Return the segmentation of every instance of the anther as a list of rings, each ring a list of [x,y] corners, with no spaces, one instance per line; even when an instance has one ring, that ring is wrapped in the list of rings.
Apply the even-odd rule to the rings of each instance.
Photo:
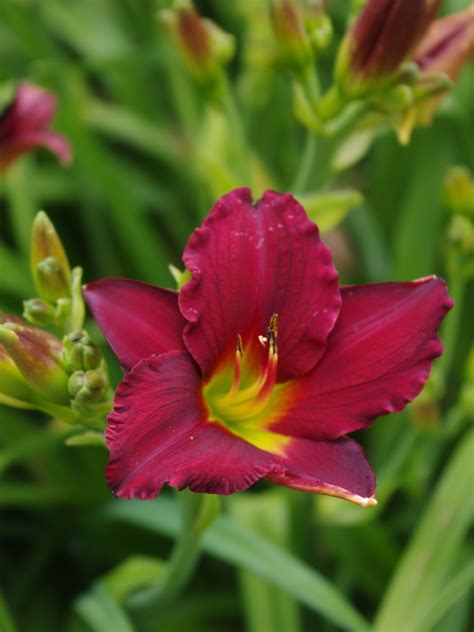
[[[278,314],[272,314],[271,319],[270,317],[269,325],[267,329],[267,335],[269,343],[269,350],[270,354],[275,355],[277,354],[277,346],[278,324]]]
[[[239,389],[240,385],[241,367],[241,359],[243,355],[243,344],[241,335],[238,332],[237,336],[234,370],[233,381],[230,389],[230,393],[236,393]]]

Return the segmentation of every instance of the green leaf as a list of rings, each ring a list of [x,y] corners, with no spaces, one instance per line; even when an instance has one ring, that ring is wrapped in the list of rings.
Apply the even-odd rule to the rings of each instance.
[[[5,599],[3,595],[2,591],[0,591],[0,632],[16,632],[16,627],[14,623]]]
[[[134,591],[147,585],[155,582],[161,578],[165,572],[166,568],[166,564],[160,560],[154,558],[143,556],[134,556],[129,558],[106,575],[103,582],[112,596],[120,602],[124,601],[127,596]]]
[[[294,598],[284,591],[275,587],[272,583],[249,571],[241,569],[239,573],[240,583],[246,618],[246,627],[249,632],[259,632],[263,630],[279,630],[287,632],[295,632],[300,629],[300,616],[298,604]],[[234,498],[231,507],[233,516],[260,535],[271,541],[276,543],[288,549],[290,537],[290,522],[286,497],[274,489],[264,494],[244,494]]]
[[[291,554],[228,517],[222,515],[204,534],[202,544],[204,551],[237,567],[248,570],[264,578],[294,597],[310,608],[322,614],[335,624],[355,632],[368,632],[368,625],[362,617],[335,587],[324,577]],[[176,537],[180,528],[178,507],[172,500],[163,496],[156,503],[146,504],[140,501],[132,501],[110,504],[106,511],[106,516],[111,519],[124,521],[161,534]]]
[[[361,205],[363,201],[363,197],[361,193],[353,189],[346,190],[337,190],[319,193],[310,193],[298,196],[299,200],[306,210],[310,218],[316,222],[322,234],[329,232],[340,224],[345,218],[351,209]]]
[[[107,631],[120,632],[134,632],[134,628],[123,610],[110,594],[105,586],[99,582],[94,587],[92,591],[86,595],[78,599],[75,605],[75,609],[78,613],[88,624],[95,632],[103,632]]]
[[[460,546],[465,537],[473,517],[472,486],[472,456],[474,452],[474,430],[461,439],[458,447],[444,473],[417,529],[393,577],[379,610],[374,628],[375,632],[385,632],[389,629],[419,632],[430,629],[426,624],[426,614],[442,595],[449,578],[449,573],[455,561]]]

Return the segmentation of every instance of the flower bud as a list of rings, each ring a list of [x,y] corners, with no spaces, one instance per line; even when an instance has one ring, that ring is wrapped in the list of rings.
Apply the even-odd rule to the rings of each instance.
[[[171,264],[169,264],[168,268],[173,278],[176,283],[176,289],[179,291],[191,278],[191,272],[187,269],[182,270]]]
[[[98,368],[93,370],[83,371],[77,371],[71,375],[68,384],[68,390],[75,403],[81,405],[91,402],[96,402],[102,400],[107,393],[109,386],[108,376],[104,366],[102,365]]]
[[[456,78],[464,62],[474,55],[474,7],[470,7],[465,11],[447,16],[434,22],[415,50],[414,59],[422,73],[445,73],[452,79]]]
[[[336,81],[342,93],[348,96],[359,96],[384,85],[406,59],[433,15],[433,4],[423,0],[369,0],[342,41],[336,62]]]
[[[90,339],[86,331],[75,331],[64,337],[63,342],[62,358],[65,365],[76,371],[96,369],[100,366],[102,359],[100,352]]]
[[[464,167],[457,166],[450,168],[444,179],[443,194],[444,202],[449,211],[456,214],[465,215],[474,219],[474,181],[469,170]]]
[[[0,403],[2,400],[2,395],[21,401],[31,402],[34,398],[34,393],[23,377],[13,361],[6,352],[6,351],[0,344]]]
[[[27,322],[33,325],[42,327],[47,326],[53,323],[55,319],[55,309],[50,303],[38,298],[30,299],[23,302],[23,316]]]
[[[35,281],[37,286],[38,292],[45,298],[50,301],[54,301],[66,296],[69,292],[69,284],[64,272],[57,260],[53,257],[48,257],[37,264],[36,269]]]
[[[334,33],[332,23],[324,9],[324,5],[322,0],[308,0],[306,4],[306,9],[304,15],[304,22],[313,48],[316,53],[323,51],[331,44]]]
[[[51,334],[35,328],[15,322],[7,322],[3,319],[4,324],[0,324],[0,342],[28,384],[40,392],[43,397],[57,403],[64,403],[68,402],[67,387],[68,377],[62,368],[60,360],[61,348],[61,342]]]
[[[313,57],[310,39],[306,31],[302,16],[298,8],[292,0],[273,0],[271,7],[271,17],[273,29],[278,45],[281,57],[284,63],[295,72],[304,72],[310,67],[313,62]]]
[[[34,281],[40,297],[53,302],[60,298],[70,296],[71,271],[67,257],[61,242],[52,223],[44,212],[40,211],[33,222],[31,242],[31,267]]]
[[[190,3],[186,4],[175,10],[162,10],[159,15],[161,23],[165,26],[177,45],[190,72],[197,81],[203,84],[214,83],[218,77],[220,68],[232,58],[235,49],[235,45],[233,36],[225,32],[210,20],[202,18]]]

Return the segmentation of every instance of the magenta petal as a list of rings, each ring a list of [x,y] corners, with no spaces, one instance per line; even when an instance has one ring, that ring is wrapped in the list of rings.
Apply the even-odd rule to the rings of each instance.
[[[21,132],[36,131],[42,129],[46,129],[55,113],[57,105],[57,100],[54,94],[35,85],[23,83],[19,86],[15,95],[14,110],[15,119],[18,121]]]
[[[84,287],[84,295],[95,319],[101,328],[125,370],[129,370],[142,359],[152,354],[165,353],[172,350],[180,350],[184,348],[182,334],[185,322],[178,308],[177,293],[131,279],[110,278],[92,282]]]
[[[21,153],[40,146],[46,148],[53,153],[54,153],[63,166],[72,163],[72,153],[70,145],[64,137],[56,133],[45,131],[41,131],[39,132],[29,132],[21,136],[18,140],[18,148]]]
[[[285,471],[270,474],[267,478],[272,482],[294,489],[341,497],[364,506],[376,504],[374,497],[375,489],[375,477],[360,445],[353,440],[344,438],[333,442],[313,441],[302,439],[293,439],[285,451],[286,457],[284,464]]]
[[[447,295],[444,281],[435,277],[429,277],[410,283],[390,283],[340,288],[343,299],[341,312],[329,339],[325,355],[312,372],[299,381],[293,403],[282,418],[272,425],[272,431],[315,440],[335,439],[355,430],[366,427],[378,416],[401,410],[418,395],[429,374],[433,360],[444,351],[436,330],[453,303]]]
[[[142,361],[124,378],[117,390],[114,411],[110,414],[106,438],[110,453],[110,460],[106,474],[107,482],[119,497],[150,499],[157,495],[165,482],[180,489],[187,487],[196,492],[228,494],[247,488],[257,480],[280,467],[281,458],[261,450],[233,435],[217,423],[208,421],[201,394],[201,377],[198,368],[188,353],[175,351],[159,356],[152,356]]]
[[[185,265],[192,273],[192,279],[180,291],[179,302],[182,313],[188,321],[184,336],[187,347],[202,369],[205,378],[209,377],[220,360],[235,347],[238,333],[244,338],[244,345],[255,342],[259,334],[265,334],[272,313],[279,316],[278,346],[279,350],[279,381],[307,373],[323,354],[327,337],[333,326],[340,307],[340,296],[336,273],[329,250],[320,239],[317,227],[309,221],[303,208],[290,194],[282,195],[268,190],[254,207],[249,189],[238,189],[220,198],[201,227],[197,229],[189,239],[183,258]]]

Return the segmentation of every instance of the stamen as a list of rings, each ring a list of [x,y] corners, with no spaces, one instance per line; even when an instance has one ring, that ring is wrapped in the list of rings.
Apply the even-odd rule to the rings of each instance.
[[[267,360],[261,369],[258,376],[252,385],[240,390],[241,372],[241,361],[243,354],[243,345],[241,335],[237,335],[233,381],[230,389],[226,395],[217,398],[219,405],[229,407],[228,412],[229,418],[235,422],[253,423],[254,418],[261,413],[267,405],[276,381],[278,361],[277,343],[278,329],[278,314],[272,314],[265,336],[258,336],[259,342],[264,346],[268,346],[268,353]]]
[[[235,355],[234,373],[233,380],[229,393],[230,394],[236,393],[239,389],[240,385],[241,369],[241,359],[243,355],[243,344],[241,335],[238,332],[237,339]]]
[[[265,379],[256,399],[259,402],[265,400],[270,394],[275,384],[277,371],[278,359],[277,347],[278,325],[278,314],[272,314],[267,331],[267,335],[269,343],[269,353],[265,373]]]

